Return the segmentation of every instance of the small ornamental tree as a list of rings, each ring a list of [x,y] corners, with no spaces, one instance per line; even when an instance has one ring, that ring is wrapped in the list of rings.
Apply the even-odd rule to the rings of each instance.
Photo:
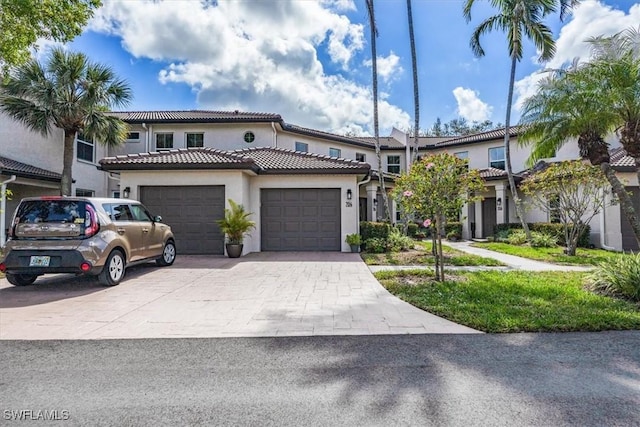
[[[605,196],[611,192],[607,179],[599,168],[580,161],[566,161],[552,164],[544,170],[534,174],[523,181],[520,187],[529,198],[531,204],[559,220],[563,227],[567,255],[575,256],[579,239],[590,221],[612,202],[607,204]]]
[[[394,196],[397,202],[406,210],[414,213],[417,217],[424,218],[424,224],[431,227],[433,233],[436,237],[434,244],[436,259],[436,279],[444,282],[444,259],[442,249],[442,236],[440,231],[447,216],[452,212],[459,212],[465,203],[469,203],[481,198],[476,195],[484,190],[484,185],[477,170],[468,170],[467,161],[446,153],[428,156],[413,164],[409,172],[403,174],[396,181]]]

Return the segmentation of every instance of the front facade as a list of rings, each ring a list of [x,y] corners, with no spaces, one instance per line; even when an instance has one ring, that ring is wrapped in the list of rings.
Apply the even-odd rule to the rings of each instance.
[[[347,234],[357,233],[359,220],[381,220],[383,204],[377,176],[377,160],[373,138],[347,137],[287,124],[278,114],[202,111],[112,112],[130,125],[129,138],[122,146],[109,150],[78,138],[73,172],[75,194],[108,197],[128,197],[140,200],[173,227],[180,253],[222,254],[224,249],[223,238],[214,222],[222,216],[229,199],[244,204],[258,225],[245,240],[244,252],[288,250],[350,250],[344,241]],[[487,186],[482,200],[464,208],[461,217],[464,238],[482,238],[492,235],[496,223],[517,222],[506,175],[503,143],[504,129],[468,136],[452,138],[420,137],[420,156],[443,151],[468,159],[470,168],[478,169]],[[5,215],[11,215],[15,201],[28,195],[57,194],[61,168],[62,131],[45,138],[28,131],[5,117],[0,117],[3,121],[0,130],[0,181],[19,175],[8,187],[15,193],[14,201],[9,203]],[[635,248],[635,238],[615,205],[591,222],[591,241],[595,246],[618,250]],[[410,168],[410,146],[414,143],[407,134],[394,130],[390,136],[381,138],[381,159],[387,187],[392,187],[394,177]],[[640,201],[637,179],[616,139],[609,140],[614,153],[612,164]],[[517,133],[512,133],[512,161],[514,172],[525,171],[529,149],[517,145]],[[578,158],[577,144],[569,141],[549,162]],[[533,210],[527,212],[528,222],[549,221],[547,214]],[[395,222],[401,218],[392,206],[391,219]]]

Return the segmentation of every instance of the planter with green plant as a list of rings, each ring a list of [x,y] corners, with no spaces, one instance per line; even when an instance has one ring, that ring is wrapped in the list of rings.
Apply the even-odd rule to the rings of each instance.
[[[348,234],[345,239],[346,243],[350,245],[351,251],[355,253],[359,252],[360,246],[362,242],[361,237],[359,234]]]
[[[225,208],[225,214],[224,218],[216,221],[219,226],[221,231],[226,235],[226,247],[227,255],[231,258],[236,258],[241,256],[243,248],[243,240],[245,235],[251,230],[255,228],[255,222],[248,218],[253,214],[246,211],[242,205],[238,204],[229,198],[229,209]]]

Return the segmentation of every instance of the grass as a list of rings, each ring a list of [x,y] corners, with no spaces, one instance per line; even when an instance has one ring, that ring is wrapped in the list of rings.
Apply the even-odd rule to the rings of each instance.
[[[536,248],[525,245],[512,245],[508,243],[493,242],[487,243],[474,243],[473,246],[507,254],[514,255],[535,260],[559,264],[588,265],[597,265],[603,262],[612,260],[618,253],[599,249],[594,249],[578,248],[575,256],[569,256],[563,253],[564,248],[559,246],[550,248]]]
[[[434,265],[435,261],[431,251],[432,247],[431,242],[417,242],[414,250],[403,252],[394,252],[379,254],[362,253],[361,256],[367,265]],[[456,266],[503,266],[504,264],[491,258],[486,258],[465,253],[447,246],[443,245],[443,252],[445,256],[445,264]]]
[[[595,294],[582,289],[586,273],[566,272],[529,272],[517,271],[505,272],[489,271],[460,273],[449,276],[444,283],[434,282],[432,271],[416,270],[384,271],[374,274],[390,292],[417,307],[447,319],[485,332],[500,333],[529,332],[595,331],[640,329],[640,306],[626,301]]]

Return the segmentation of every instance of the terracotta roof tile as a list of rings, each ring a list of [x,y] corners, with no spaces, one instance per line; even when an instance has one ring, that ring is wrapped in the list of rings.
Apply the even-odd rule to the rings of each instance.
[[[504,128],[468,135],[456,137],[440,142],[435,145],[435,148],[466,143],[471,143],[489,141],[504,138],[506,133]],[[510,126],[510,136],[517,136],[520,130],[520,126]]]
[[[479,172],[481,178],[483,179],[500,178],[507,177],[507,172],[504,170],[499,169],[495,168],[487,168],[485,169],[480,169]]]
[[[133,111],[111,112],[108,114],[118,117],[122,120],[129,123],[141,123],[145,122],[156,123],[181,123],[242,122],[261,122],[282,121],[281,116],[277,114],[231,111],[185,110],[187,111]]]
[[[27,178],[40,179],[50,181],[59,182],[61,179],[61,174],[47,170],[41,168],[17,161],[4,157],[0,157],[0,172],[4,172],[10,175],[14,175]]]
[[[615,168],[635,168],[635,161],[632,156],[627,155],[626,151],[621,147],[619,147],[611,151],[610,165]]]
[[[334,171],[368,171],[370,168],[370,164],[351,160],[309,153],[300,152],[278,148],[262,147],[264,148],[251,148],[233,151],[233,153],[237,153],[250,158],[265,172],[282,172],[286,171],[299,172],[321,171],[325,172]]]

